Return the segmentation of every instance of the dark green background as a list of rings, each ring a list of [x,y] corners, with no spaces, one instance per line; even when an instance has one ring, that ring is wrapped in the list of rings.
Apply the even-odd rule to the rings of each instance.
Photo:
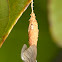
[[[36,16],[39,26],[39,33],[38,48],[38,52],[37,61],[40,62],[53,62],[58,54],[60,50],[60,49],[54,42],[51,37],[49,30],[49,25],[47,15],[47,0],[35,0],[34,6],[36,7],[34,9]],[[27,44],[29,47],[28,42],[28,27],[29,21],[28,21],[30,17],[31,10],[30,5],[28,8],[23,14],[16,25],[14,27],[10,34],[4,43],[1,49],[0,50],[0,62],[23,62],[21,59],[20,55],[21,53],[21,49],[23,45],[23,44]]]

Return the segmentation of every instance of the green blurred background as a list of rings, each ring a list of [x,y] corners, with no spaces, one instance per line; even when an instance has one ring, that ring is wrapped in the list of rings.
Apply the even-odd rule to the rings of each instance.
[[[34,6],[35,8],[34,9],[39,26],[38,55],[37,55],[37,60],[38,62],[61,62],[61,60],[60,59],[58,59],[59,57],[57,57],[61,55],[61,49],[54,42],[52,39],[49,31],[49,23],[48,23],[48,18],[47,18],[48,13],[47,13],[47,0],[35,0]],[[19,19],[18,23],[16,24],[6,40],[3,45],[2,48],[0,48],[0,62],[24,62],[21,60],[20,54],[21,54],[21,49],[24,44],[27,44],[29,46],[29,44],[28,44],[28,24],[29,24],[29,21],[28,21],[30,17],[31,9],[29,5],[28,9],[23,13],[23,15],[20,17],[20,19]],[[56,59],[58,59],[57,61]],[[60,61],[58,61],[58,60],[60,60]]]

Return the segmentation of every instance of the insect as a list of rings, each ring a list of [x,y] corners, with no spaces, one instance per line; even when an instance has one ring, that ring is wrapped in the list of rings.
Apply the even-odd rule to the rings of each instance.
[[[32,11],[31,15],[30,13],[31,16],[29,20],[28,35],[29,37],[29,43],[30,47],[28,49],[26,44],[24,44],[24,45],[21,52],[21,57],[24,62],[38,62],[36,61],[37,51],[37,47],[38,35],[39,30],[38,29],[38,25],[35,14],[33,11],[33,0],[32,1],[31,5]]]
[[[38,24],[36,19],[34,18],[36,18],[34,13],[31,13],[31,18],[29,20],[29,26],[28,31],[29,39],[29,43],[30,45],[34,45],[37,46],[38,36],[38,32],[39,32],[38,28]]]
[[[36,62],[37,51],[37,47],[34,45],[33,45],[28,48],[27,49],[27,45],[25,43],[21,51],[21,57],[24,62]]]
[[[37,51],[37,47],[38,35],[38,24],[36,19],[35,18],[35,14],[33,13],[31,13],[31,18],[29,20],[29,25],[28,29],[29,41],[30,47],[28,49],[26,44],[24,44],[24,45],[21,52],[21,57],[24,62],[36,62]]]
[[[38,25],[35,14],[33,10],[33,0],[32,0],[31,5],[32,13],[29,15],[31,16],[29,20],[29,24],[28,31],[29,40],[29,44],[30,46],[33,45],[37,46],[38,36],[39,30],[38,29]]]

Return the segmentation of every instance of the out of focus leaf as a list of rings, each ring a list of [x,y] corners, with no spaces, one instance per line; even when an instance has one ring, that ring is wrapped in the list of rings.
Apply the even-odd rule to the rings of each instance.
[[[50,25],[50,30],[52,34],[52,36],[56,43],[61,47],[62,47],[62,0],[58,1],[60,0],[53,0],[49,1],[49,6],[48,4],[49,8],[48,6],[49,11],[49,15]]]
[[[13,27],[16,23],[22,14],[26,9],[31,1],[32,0],[0,0],[0,47],[1,47],[3,43],[9,34]]]

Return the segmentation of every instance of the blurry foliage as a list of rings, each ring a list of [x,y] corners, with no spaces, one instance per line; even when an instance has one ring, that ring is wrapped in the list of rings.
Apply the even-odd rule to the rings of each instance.
[[[49,3],[48,7],[49,9],[48,8],[49,12],[49,19],[50,25],[50,29],[52,36],[55,41],[55,42],[58,46],[62,47],[62,0],[58,1],[60,0],[51,0]]]
[[[22,14],[26,9],[29,4],[30,4],[31,0],[0,0],[0,47],[1,47],[3,43],[12,29],[13,27],[16,23]]]

